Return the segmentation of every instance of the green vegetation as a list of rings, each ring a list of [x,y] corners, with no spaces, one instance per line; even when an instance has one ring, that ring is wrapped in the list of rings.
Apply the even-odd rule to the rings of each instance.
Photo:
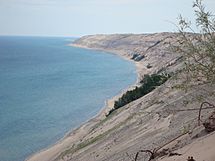
[[[140,81],[141,85],[140,87],[136,87],[135,89],[128,91],[124,94],[123,93],[122,97],[118,99],[120,100],[115,101],[114,106],[115,107],[111,110],[109,112],[107,115],[108,116],[114,112],[114,111],[131,102],[147,94],[153,90],[158,86],[162,85],[163,83],[167,81],[170,76],[170,75],[161,74],[163,75],[156,74],[153,74],[151,75],[145,75],[143,79]]]
[[[201,0],[196,0],[193,5],[195,13],[196,18],[195,25],[195,30],[192,29],[193,24],[185,19],[180,15],[179,20],[178,29],[179,33],[177,37],[177,43],[173,42],[171,44],[175,52],[182,53],[185,65],[184,64],[184,69],[179,72],[179,77],[185,78],[183,82],[180,85],[180,87],[186,90],[190,87],[201,84],[215,84],[215,15],[210,12],[206,11],[204,6]]]
[[[61,153],[58,157],[58,159],[62,159],[67,155],[69,155],[74,153],[88,146],[93,144],[94,143],[95,143],[100,140],[104,138],[112,132],[118,129],[124,125],[125,125],[125,123],[131,119],[132,119],[133,116],[131,116],[129,117],[122,122],[108,130],[103,133],[100,134],[94,137],[84,141],[76,145],[74,145],[70,148]]]

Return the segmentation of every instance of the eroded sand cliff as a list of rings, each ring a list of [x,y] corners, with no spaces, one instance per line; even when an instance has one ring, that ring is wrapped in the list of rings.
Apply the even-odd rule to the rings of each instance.
[[[134,160],[135,155],[139,150],[160,148],[160,151],[165,150],[181,154],[180,156],[173,156],[161,155],[160,160],[165,161],[173,160],[184,161],[187,157],[191,155],[198,161],[202,160],[211,161],[215,159],[215,157],[212,151],[204,152],[208,148],[215,148],[211,140],[215,140],[215,133],[207,134],[204,130],[204,126],[197,126],[197,122],[198,110],[186,111],[188,109],[199,108],[200,102],[197,100],[198,96],[204,97],[207,101],[214,103],[214,97],[208,94],[215,91],[215,86],[201,86],[191,89],[187,92],[182,91],[173,87],[178,81],[170,78],[167,82],[141,98],[126,105],[107,117],[105,115],[112,107],[113,103],[109,103],[106,108],[102,110],[100,114],[69,134],[57,144],[29,158],[29,161],[97,161],[129,161]],[[86,36],[75,41],[72,46],[101,50],[110,52],[121,56],[136,63],[139,79],[145,74],[151,74],[164,71],[168,73],[174,72],[181,68],[183,64],[180,54],[172,53],[169,47],[169,42],[174,42],[176,33],[158,33],[156,34],[142,34],[136,35],[132,34],[98,35]],[[212,110],[203,110],[202,120],[206,118]],[[140,154],[137,160],[144,160],[145,154]],[[177,137],[179,137],[170,143],[168,143]],[[188,150],[190,146],[192,150]]]

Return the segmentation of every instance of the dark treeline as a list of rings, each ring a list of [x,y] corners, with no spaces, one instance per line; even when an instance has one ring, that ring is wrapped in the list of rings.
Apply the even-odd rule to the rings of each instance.
[[[110,110],[107,116],[109,115],[116,110],[125,105],[147,94],[153,90],[158,86],[159,86],[165,82],[167,81],[170,76],[166,74],[158,75],[160,74],[153,74],[151,75],[145,75],[141,81],[140,80],[141,85],[132,90],[128,91],[119,98],[114,104],[114,108]]]

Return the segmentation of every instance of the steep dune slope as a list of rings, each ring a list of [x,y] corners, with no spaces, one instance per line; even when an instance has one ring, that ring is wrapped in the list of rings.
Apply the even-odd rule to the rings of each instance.
[[[100,50],[112,52],[117,54],[125,58],[133,60],[137,63],[140,70],[139,73],[145,74],[146,73],[154,73],[160,70],[165,69],[169,66],[174,64],[180,57],[178,54],[172,53],[168,47],[170,42],[175,41],[174,37],[177,35],[173,33],[159,33],[155,34],[127,34],[119,35],[121,34],[107,35],[99,35],[85,36],[75,41],[72,45],[74,46]],[[170,69],[173,70],[175,69]]]
[[[197,126],[197,122],[198,110],[190,111],[185,111],[188,109],[199,108],[200,104],[198,100],[199,96],[203,97],[210,102],[214,102],[214,97],[208,93],[215,91],[215,86],[201,86],[191,89],[187,93],[172,87],[179,81],[170,78],[167,82],[160,86],[148,94],[120,108],[107,117],[105,115],[110,108],[112,104],[108,104],[106,108],[97,116],[82,126],[71,133],[64,139],[54,146],[36,155],[29,159],[31,161],[49,161],[53,160],[58,161],[129,161],[133,160],[137,152],[142,149],[148,149],[152,150],[157,147],[161,151],[167,149],[172,152],[177,150],[181,153],[180,148],[194,144],[200,139],[208,138],[209,136],[204,130],[203,126]],[[132,34],[98,35],[86,36],[75,41],[72,46],[101,50],[110,52],[121,56],[136,63],[138,69],[139,79],[145,74],[151,74],[164,71],[168,73],[174,72],[181,68],[183,63],[180,54],[172,53],[169,47],[169,41],[174,42],[176,33],[158,33],[156,34],[142,34],[136,35]],[[208,110],[204,110],[202,116],[203,121],[213,109]],[[187,152],[180,156],[174,156],[173,159],[181,159],[177,157],[187,158]],[[141,153],[137,160],[143,160],[147,155]],[[166,156],[161,155],[163,159],[162,161],[171,160],[171,158]],[[195,151],[190,151],[189,155],[196,156]],[[214,138],[215,134],[210,136]]]

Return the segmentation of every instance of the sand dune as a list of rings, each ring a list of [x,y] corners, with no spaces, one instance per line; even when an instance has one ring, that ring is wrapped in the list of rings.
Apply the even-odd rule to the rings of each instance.
[[[214,91],[215,87],[211,86],[200,86],[187,92],[172,88],[178,81],[171,79],[162,85],[143,97],[122,107],[109,117],[105,117],[105,114],[112,108],[114,99],[109,101],[106,107],[95,117],[71,133],[55,145],[34,155],[27,160],[30,161],[58,161],[62,160],[67,161],[128,161],[133,160],[136,153],[141,149],[151,149],[162,147],[160,150],[166,148],[184,155],[169,157],[165,156],[159,160],[166,161],[174,160],[181,161],[185,161],[188,156],[192,156],[198,161],[213,161],[215,158],[214,142],[215,133],[209,134],[204,133],[204,128],[197,126],[197,121],[198,111],[179,111],[191,108],[199,108],[201,102],[195,101],[196,96],[201,95],[210,102],[214,102],[214,98],[205,91]],[[175,41],[175,33],[158,33],[156,34],[142,34],[136,35],[132,34],[98,35],[86,36],[74,42],[72,46],[87,48],[106,51],[116,54],[134,62],[136,65],[140,80],[144,74],[151,74],[164,71],[168,73],[176,71],[182,67],[181,55],[170,52],[168,46],[170,41]],[[202,119],[206,118],[212,110],[204,110]],[[167,144],[170,140],[182,135],[178,140]],[[145,157],[141,153],[139,161]],[[203,135],[198,137],[197,134]]]

